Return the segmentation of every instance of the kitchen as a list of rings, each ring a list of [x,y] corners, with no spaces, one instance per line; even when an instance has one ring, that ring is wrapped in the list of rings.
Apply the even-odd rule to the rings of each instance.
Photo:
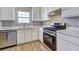
[[[79,51],[79,33],[78,35],[79,29],[78,31],[79,23],[79,8],[77,7],[68,7],[70,8],[66,7],[0,7],[0,47],[1,51],[8,51],[6,50],[11,51]]]

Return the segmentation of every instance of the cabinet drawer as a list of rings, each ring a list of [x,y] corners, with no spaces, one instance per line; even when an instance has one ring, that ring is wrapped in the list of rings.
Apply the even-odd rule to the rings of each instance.
[[[57,42],[57,51],[79,51],[79,46],[77,46],[73,44],[70,43],[70,42],[60,39],[58,39]]]
[[[59,33],[57,33],[57,38],[59,38],[70,42],[74,44],[79,45],[79,38],[75,37],[74,37],[70,35]]]

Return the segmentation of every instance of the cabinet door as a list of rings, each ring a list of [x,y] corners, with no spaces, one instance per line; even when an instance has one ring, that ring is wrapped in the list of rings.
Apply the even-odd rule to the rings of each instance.
[[[14,15],[15,11],[14,13],[14,8],[12,7],[2,7],[2,20],[14,20],[14,16],[15,17]]]
[[[33,15],[31,16],[33,16],[33,20],[31,21],[41,21],[41,13],[40,15],[41,11],[40,7],[33,7],[32,10]]]
[[[24,30],[17,30],[17,44],[20,44],[24,43]]]
[[[69,42],[62,39],[57,39],[57,50],[60,51],[79,51],[79,46],[77,46]]]
[[[74,44],[79,45],[79,38],[74,36],[75,35],[72,36],[71,34],[61,33],[57,33],[57,38],[61,38],[62,39],[73,43]]]
[[[43,41],[43,28],[39,28],[39,39],[42,43]]]
[[[48,20],[48,11],[47,13],[48,9],[44,7],[42,7],[41,10],[41,19],[42,21],[47,20]]]
[[[39,33],[37,32],[40,30],[36,29],[32,29],[32,42],[34,40],[38,40],[39,39],[38,36]]]
[[[25,40],[24,38],[25,43],[28,42],[32,41],[31,36],[31,29],[27,28],[29,29],[25,29],[25,33],[24,31],[25,35]]]
[[[62,8],[62,16],[63,18],[70,17],[74,17],[79,16],[79,8],[77,7],[70,7],[68,8]]]

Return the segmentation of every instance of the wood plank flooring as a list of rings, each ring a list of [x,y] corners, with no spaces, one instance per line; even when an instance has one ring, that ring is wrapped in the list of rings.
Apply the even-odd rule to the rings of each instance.
[[[39,41],[35,41],[33,42],[25,43],[21,45],[16,46],[9,48],[7,48],[0,51],[47,51],[51,50],[43,45],[45,44],[43,44]]]

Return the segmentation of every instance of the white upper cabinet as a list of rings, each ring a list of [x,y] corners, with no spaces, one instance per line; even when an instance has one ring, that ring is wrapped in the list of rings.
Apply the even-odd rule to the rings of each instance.
[[[1,17],[0,20],[11,20],[9,21],[13,20],[11,21],[15,20],[15,8],[13,7],[1,7],[1,11],[0,9],[1,13]]]
[[[68,8],[64,7],[66,8],[62,8],[62,18],[73,17],[75,17],[79,16],[79,8],[77,7],[66,7]]]
[[[33,7],[32,10],[32,21],[41,21],[41,16],[40,18],[41,14],[41,8],[39,7]]]
[[[41,9],[41,19],[42,21],[47,20],[48,20],[48,15],[47,8],[43,7]]]

